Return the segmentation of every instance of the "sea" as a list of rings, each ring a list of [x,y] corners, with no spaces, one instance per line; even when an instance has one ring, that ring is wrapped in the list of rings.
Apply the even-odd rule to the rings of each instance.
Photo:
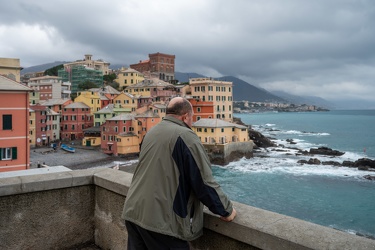
[[[296,163],[302,159],[316,158],[322,161],[355,161],[361,158],[367,158],[375,160],[375,110],[336,110],[324,112],[278,112],[260,113],[234,114],[234,117],[241,118],[242,122],[272,139],[278,146],[274,148],[259,149],[251,159],[244,158],[224,166],[213,166],[213,171],[215,178],[232,200],[249,205],[351,233],[375,239],[375,181],[367,180],[362,176],[369,175],[375,175],[375,172],[363,171],[353,168],[328,165],[312,165]],[[298,149],[306,150],[323,146],[346,153],[342,156],[334,157],[317,155],[311,156],[305,156],[297,155]]]

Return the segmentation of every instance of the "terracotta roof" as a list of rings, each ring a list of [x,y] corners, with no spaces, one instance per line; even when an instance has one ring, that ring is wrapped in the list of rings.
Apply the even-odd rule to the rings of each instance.
[[[69,108],[67,109],[72,108],[89,108],[90,110],[90,107],[84,103],[82,102],[75,102],[77,103],[72,103],[64,107],[65,108]]]
[[[228,122],[220,119],[200,119],[200,120],[194,123],[193,126],[194,127],[200,127],[217,128],[230,127],[234,127],[242,129],[246,129],[248,127],[241,125],[237,124]]]
[[[33,91],[32,89],[15,81],[1,75],[0,76],[0,91],[31,91],[29,92]]]

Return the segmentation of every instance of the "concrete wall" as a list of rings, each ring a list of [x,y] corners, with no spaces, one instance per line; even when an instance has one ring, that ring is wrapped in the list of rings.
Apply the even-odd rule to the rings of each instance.
[[[246,142],[234,142],[226,144],[218,144],[216,145],[204,144],[204,146],[207,151],[211,163],[221,165],[226,165],[231,162],[239,159],[243,157],[249,158],[253,156],[253,148],[254,144],[253,141],[248,141]]]
[[[60,173],[54,173],[14,177],[0,178],[0,249],[70,249],[81,245],[94,243],[103,249],[125,249],[127,235],[124,223],[120,217],[123,205],[131,180],[132,175],[121,171],[110,169],[97,169],[93,170],[79,170]],[[235,207],[238,212],[238,216],[234,222],[226,223],[206,210],[204,235],[191,243],[192,249],[297,249],[375,249],[375,241],[336,230],[235,202]]]

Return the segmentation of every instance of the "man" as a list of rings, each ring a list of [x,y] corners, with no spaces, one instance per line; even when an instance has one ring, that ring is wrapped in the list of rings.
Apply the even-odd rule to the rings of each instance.
[[[128,249],[189,249],[188,242],[201,236],[203,231],[203,204],[209,208],[212,212],[219,215],[224,221],[232,221],[236,215],[236,211],[227,197],[213,178],[210,163],[204,148],[196,134],[191,130],[193,113],[192,107],[189,101],[179,96],[171,100],[167,106],[166,115],[162,122],[152,128],[146,135],[142,143],[138,164],[135,170],[131,185],[128,192],[122,215],[128,231]]]

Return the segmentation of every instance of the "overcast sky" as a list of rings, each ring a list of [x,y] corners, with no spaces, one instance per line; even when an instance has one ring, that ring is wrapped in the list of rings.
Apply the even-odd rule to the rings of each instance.
[[[371,0],[176,0],[109,0],[105,1],[75,0],[54,1],[48,0],[1,0],[0,17],[0,57],[20,58],[22,68],[57,61],[72,61],[84,58],[84,54],[92,54],[94,60],[102,59],[113,64],[121,64],[125,66],[148,58],[148,54],[158,52],[176,55],[176,72],[193,72],[213,77],[232,75],[240,78],[254,85],[270,90],[282,90],[292,94],[318,96],[330,101],[360,101],[366,104],[368,108],[375,108],[375,1]]]

